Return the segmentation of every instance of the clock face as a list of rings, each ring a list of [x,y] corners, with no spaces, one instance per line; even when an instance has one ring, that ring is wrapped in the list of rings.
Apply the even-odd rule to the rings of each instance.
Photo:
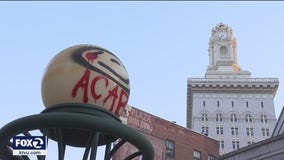
[[[222,32],[220,33],[219,34],[219,38],[223,39],[227,38],[227,33],[223,32]]]

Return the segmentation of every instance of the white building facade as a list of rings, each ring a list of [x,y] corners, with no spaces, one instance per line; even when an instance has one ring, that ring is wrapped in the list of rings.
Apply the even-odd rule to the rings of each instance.
[[[237,61],[237,42],[230,27],[224,23],[219,23],[212,30],[211,37],[209,43],[209,64],[204,78],[188,78],[187,85],[187,127],[193,130],[218,140],[220,143],[220,155],[224,154],[256,142],[269,138],[273,131],[276,121],[274,105],[274,99],[279,83],[278,78],[251,78],[251,72],[242,70]]]

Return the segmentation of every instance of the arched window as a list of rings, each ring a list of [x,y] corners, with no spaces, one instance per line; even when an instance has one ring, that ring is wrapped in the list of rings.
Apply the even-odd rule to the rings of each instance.
[[[263,123],[267,123],[267,116],[263,114],[261,116],[261,122]]]
[[[218,114],[217,112],[216,119],[217,122],[221,122],[222,120],[222,116],[219,112]]]
[[[220,57],[228,57],[228,48],[225,46],[221,46],[220,49]]]
[[[250,114],[246,114],[245,117],[245,121],[248,122],[252,122],[252,116]]]
[[[237,122],[237,115],[233,113],[232,115],[231,113],[231,122]]]
[[[207,122],[208,121],[208,117],[206,113],[203,113],[202,116],[202,120],[203,122]]]

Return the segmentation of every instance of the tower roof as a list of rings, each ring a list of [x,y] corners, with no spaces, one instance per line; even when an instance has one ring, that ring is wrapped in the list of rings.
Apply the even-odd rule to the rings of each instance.
[[[221,22],[215,26],[215,29],[218,30],[227,30],[231,28],[228,26],[228,25]]]

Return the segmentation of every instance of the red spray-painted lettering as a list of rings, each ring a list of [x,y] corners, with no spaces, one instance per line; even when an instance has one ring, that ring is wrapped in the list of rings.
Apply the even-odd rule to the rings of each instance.
[[[109,86],[109,82],[110,80],[104,76],[100,75],[99,75],[95,77],[90,81],[90,77],[91,71],[88,68],[83,75],[80,80],[76,83],[73,89],[71,94],[73,98],[77,96],[78,89],[82,89],[83,93],[83,101],[84,103],[88,103],[89,99],[88,90],[89,88],[92,97],[96,104],[97,100],[99,100],[103,102],[104,106],[107,102],[111,102],[111,106],[110,106],[109,110],[117,115],[119,115],[120,109],[125,107],[127,104],[128,99],[128,95],[122,88],[117,85],[116,85],[112,88],[113,87]],[[108,91],[107,95],[103,95],[100,93],[98,93],[99,91],[95,89],[98,88],[98,83],[103,81],[105,89],[106,90]],[[90,89],[89,86],[89,81],[90,83]]]

